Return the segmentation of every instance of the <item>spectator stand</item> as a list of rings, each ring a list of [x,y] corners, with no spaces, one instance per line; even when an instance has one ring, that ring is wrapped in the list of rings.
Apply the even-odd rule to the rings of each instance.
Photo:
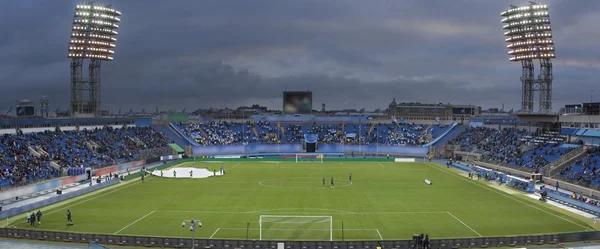
[[[109,125],[102,128],[87,129],[85,128],[63,131],[59,129],[28,133],[18,132],[14,134],[5,134],[0,137],[0,153],[4,156],[0,157],[0,187],[4,188],[25,185],[42,180],[52,179],[61,176],[64,170],[71,175],[76,175],[71,168],[86,167],[96,168],[133,161],[145,157],[158,156],[168,143],[166,135],[155,131],[149,127],[130,127],[114,128]]]
[[[588,187],[593,187],[598,188],[600,185],[600,181],[599,177],[600,171],[600,147],[590,147],[585,152],[585,156],[581,159],[576,160],[571,164],[561,169],[557,177],[564,179],[570,182]]]
[[[171,124],[184,136],[192,139],[195,146],[214,146],[248,144],[288,144],[301,143],[305,134],[317,134],[320,139],[319,144],[326,144],[373,145],[373,144],[388,145],[416,146],[425,144],[443,133],[447,129],[447,125],[430,125],[429,129],[422,125],[403,123],[382,124],[366,123],[318,123],[314,122],[296,123],[275,123],[262,120],[258,121],[250,121],[243,123],[235,123],[223,121],[213,121],[202,123],[193,122],[186,124]]]

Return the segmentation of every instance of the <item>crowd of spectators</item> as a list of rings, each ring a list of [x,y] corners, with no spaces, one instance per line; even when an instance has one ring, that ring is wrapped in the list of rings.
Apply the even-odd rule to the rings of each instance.
[[[481,155],[481,160],[504,165],[523,169],[529,171],[538,172],[545,165],[557,159],[578,146],[567,147],[563,147],[563,140],[556,134],[544,133],[540,131],[534,132],[513,128],[506,128],[497,130],[483,127],[477,127],[468,129],[449,142],[454,146],[459,146],[459,151],[474,152]]]
[[[74,167],[99,167],[117,164],[138,159],[140,150],[163,147],[167,146],[168,140],[167,135],[155,131],[151,128],[117,128],[106,127],[102,129],[71,131],[62,131],[58,130],[33,133],[4,134],[0,138],[0,187],[19,185],[42,179],[48,179],[61,176],[63,168]]]
[[[569,165],[561,170],[559,175],[564,178],[571,182],[576,182],[583,181],[588,184],[593,184],[598,185],[599,181],[598,169],[600,169],[600,151],[599,147],[594,147],[586,150],[586,154],[584,158],[580,159]]]
[[[420,145],[430,141],[435,135],[439,135],[447,126],[433,126],[427,130],[427,126],[404,123],[398,124],[373,124],[369,123],[361,124],[279,124],[279,125],[267,122],[245,123],[232,123],[221,121],[212,121],[204,123],[177,124],[184,134],[203,146],[224,145],[232,145],[246,143],[260,143],[264,144],[285,143],[298,143],[303,140],[305,134],[317,134],[319,143],[330,144],[362,144],[367,145],[371,144],[394,145]]]
[[[470,127],[462,133],[457,136],[457,137],[453,139],[448,143],[456,146],[460,146],[460,151],[472,152],[476,145],[485,139],[492,135],[495,130],[490,128],[482,127]]]

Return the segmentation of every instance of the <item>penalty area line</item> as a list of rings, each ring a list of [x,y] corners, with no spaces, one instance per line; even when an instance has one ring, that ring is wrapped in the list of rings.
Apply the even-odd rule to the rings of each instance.
[[[115,235],[120,232],[131,226],[136,223],[148,216],[154,213],[157,210],[154,210],[149,213],[143,216],[137,220],[133,222],[119,230],[112,234],[116,234]]]
[[[213,234],[208,238],[211,239],[217,234],[217,233],[220,229],[221,228],[217,228]]]
[[[379,235],[380,239],[383,240],[383,237],[381,235],[379,230],[378,229],[374,229],[376,230],[378,235]]]
[[[461,220],[452,214],[453,213],[447,212],[448,214],[461,223],[472,231],[480,237],[484,237],[476,231]]]
[[[233,166],[231,167],[234,168],[241,164],[242,163],[238,163]]]
[[[385,168],[382,164],[378,162],[377,164],[383,168]]]

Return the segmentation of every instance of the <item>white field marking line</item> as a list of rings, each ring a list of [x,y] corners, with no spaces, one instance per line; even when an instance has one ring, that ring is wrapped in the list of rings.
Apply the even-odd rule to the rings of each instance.
[[[327,231],[331,230],[338,231],[344,230],[345,231],[375,231],[379,229],[262,229],[264,230],[283,231],[294,231],[298,230],[317,231]],[[246,228],[218,228],[221,230],[246,230]],[[261,229],[258,228],[250,228],[248,230],[256,231]]]
[[[347,213],[352,213],[354,212],[349,211],[333,209],[315,208],[281,208],[279,209],[269,209],[261,210],[249,211],[249,213],[260,213],[265,212],[284,211],[295,210],[308,211],[312,210],[321,211],[329,211]]]
[[[233,166],[231,167],[234,168],[242,163],[238,163]]]
[[[297,188],[299,187],[289,186],[277,186],[269,185],[265,184],[265,182],[281,180],[283,181],[274,183],[288,183],[290,182],[284,180],[293,179],[310,179],[308,178],[314,179],[316,179],[312,177],[292,177],[288,178],[282,178],[266,179],[258,182],[258,184],[265,187],[280,188]],[[306,184],[315,183],[315,181],[310,181],[308,182],[293,182],[291,183],[295,183]],[[348,184],[343,185],[339,185],[339,187],[346,187],[352,185],[352,181]],[[317,183],[321,181],[316,181]]]
[[[213,211],[201,210],[154,210],[158,212],[182,213],[210,213],[233,214],[256,214],[256,211],[221,211],[217,210]],[[425,211],[421,212],[418,211],[414,212],[409,211],[405,212],[354,212],[335,214],[338,215],[358,215],[381,214],[447,214],[447,211],[435,211],[429,212]],[[284,211],[290,214],[321,214],[318,212],[298,212]],[[330,212],[322,214],[330,214]]]
[[[568,219],[549,212],[540,208],[527,203],[508,195],[503,192],[484,185],[480,185],[468,179],[456,174],[440,169],[436,166],[429,163],[425,164],[433,168],[464,180],[470,183],[496,193],[500,195],[513,200],[530,207],[551,215],[564,220],[581,227],[587,229],[589,229],[589,227],[584,226],[580,224],[574,222]]]
[[[85,199],[81,201],[71,205],[46,213],[45,215],[48,215],[59,211],[62,210],[78,205],[94,199],[101,197],[114,192],[124,189],[137,184],[142,183],[141,181],[138,182],[129,184],[128,186],[120,187],[120,188],[118,187],[115,189],[106,193],[93,197],[94,198]]]
[[[217,233],[220,229],[221,228],[217,228],[215,232],[208,238],[211,239],[214,237],[214,235],[218,234]]]
[[[381,235],[379,230],[378,229],[374,229],[376,230],[378,235],[379,235],[380,239],[383,240],[382,236]]]
[[[461,223],[475,233],[480,237],[484,237],[476,231],[461,220],[452,214],[453,213],[447,212],[448,214]]]
[[[377,164],[383,168],[385,168],[382,164],[378,162]]]
[[[120,232],[136,223],[148,216],[154,213],[157,210],[154,210],[152,211],[147,214],[143,216],[137,220],[131,223],[119,230],[112,234],[116,234],[115,235]]]

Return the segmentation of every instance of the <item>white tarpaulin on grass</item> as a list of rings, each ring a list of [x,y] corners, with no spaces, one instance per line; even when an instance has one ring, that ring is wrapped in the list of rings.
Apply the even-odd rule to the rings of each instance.
[[[215,176],[212,170],[205,169],[191,168],[173,168],[166,170],[162,170],[162,177],[169,178],[207,178],[213,176]],[[152,172],[152,176],[153,175],[161,177],[161,170],[156,170]],[[216,176],[221,176],[220,170],[216,170]],[[191,170],[191,176],[189,175]]]

